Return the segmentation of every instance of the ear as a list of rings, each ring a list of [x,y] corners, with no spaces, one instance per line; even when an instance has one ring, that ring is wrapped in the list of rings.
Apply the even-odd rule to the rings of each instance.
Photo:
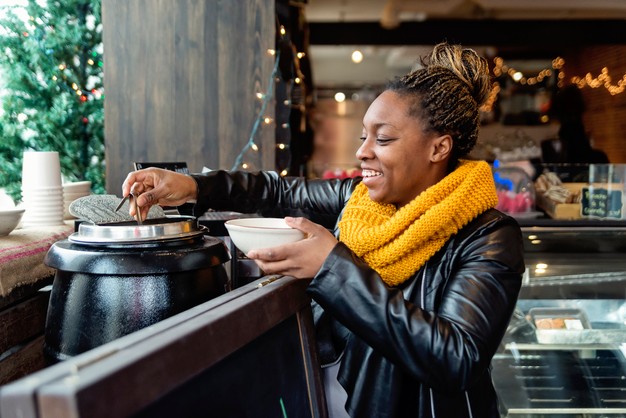
[[[453,141],[450,135],[446,134],[435,138],[432,141],[432,145],[431,162],[440,162],[448,159],[451,153],[452,149]]]

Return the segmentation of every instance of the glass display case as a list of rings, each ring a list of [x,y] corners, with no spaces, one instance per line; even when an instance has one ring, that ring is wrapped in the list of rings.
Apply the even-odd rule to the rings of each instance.
[[[499,396],[502,416],[519,418],[534,417],[626,417],[626,224],[622,222],[590,222],[584,223],[548,223],[544,225],[522,226],[525,249],[526,272],[517,307],[501,346],[492,362],[494,383]]]

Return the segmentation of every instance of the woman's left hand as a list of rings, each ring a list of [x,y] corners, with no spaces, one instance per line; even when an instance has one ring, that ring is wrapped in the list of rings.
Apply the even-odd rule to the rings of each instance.
[[[285,220],[288,225],[305,233],[306,237],[302,240],[297,242],[265,249],[253,250],[246,254],[248,258],[253,259],[259,267],[267,274],[279,274],[292,276],[298,278],[311,278],[315,276],[331,251],[338,242],[334,235],[321,225],[316,224],[305,218],[286,217]]]

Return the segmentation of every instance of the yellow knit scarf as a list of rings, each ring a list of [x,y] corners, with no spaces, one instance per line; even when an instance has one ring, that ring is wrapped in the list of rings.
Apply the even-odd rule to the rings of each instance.
[[[497,197],[491,169],[486,162],[463,160],[455,170],[439,182],[423,192],[407,205],[399,209],[390,204],[382,204],[371,200],[366,186],[362,183],[357,186],[349,200],[339,225],[341,241],[379,273],[385,283],[391,286],[399,285],[409,278],[446,243],[449,238],[477,216],[497,204]]]

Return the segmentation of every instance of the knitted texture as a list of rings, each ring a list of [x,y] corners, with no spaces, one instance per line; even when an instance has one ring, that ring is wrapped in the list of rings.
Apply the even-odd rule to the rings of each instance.
[[[339,225],[340,239],[355,253],[366,261],[368,265],[378,272],[385,283],[391,286],[396,286],[407,280],[455,234],[478,215],[497,205],[497,196],[491,168],[486,162],[463,160],[457,168],[438,183],[430,187],[405,206],[399,209],[390,204],[382,204],[371,200],[366,186],[362,183],[357,186],[349,200]]]

